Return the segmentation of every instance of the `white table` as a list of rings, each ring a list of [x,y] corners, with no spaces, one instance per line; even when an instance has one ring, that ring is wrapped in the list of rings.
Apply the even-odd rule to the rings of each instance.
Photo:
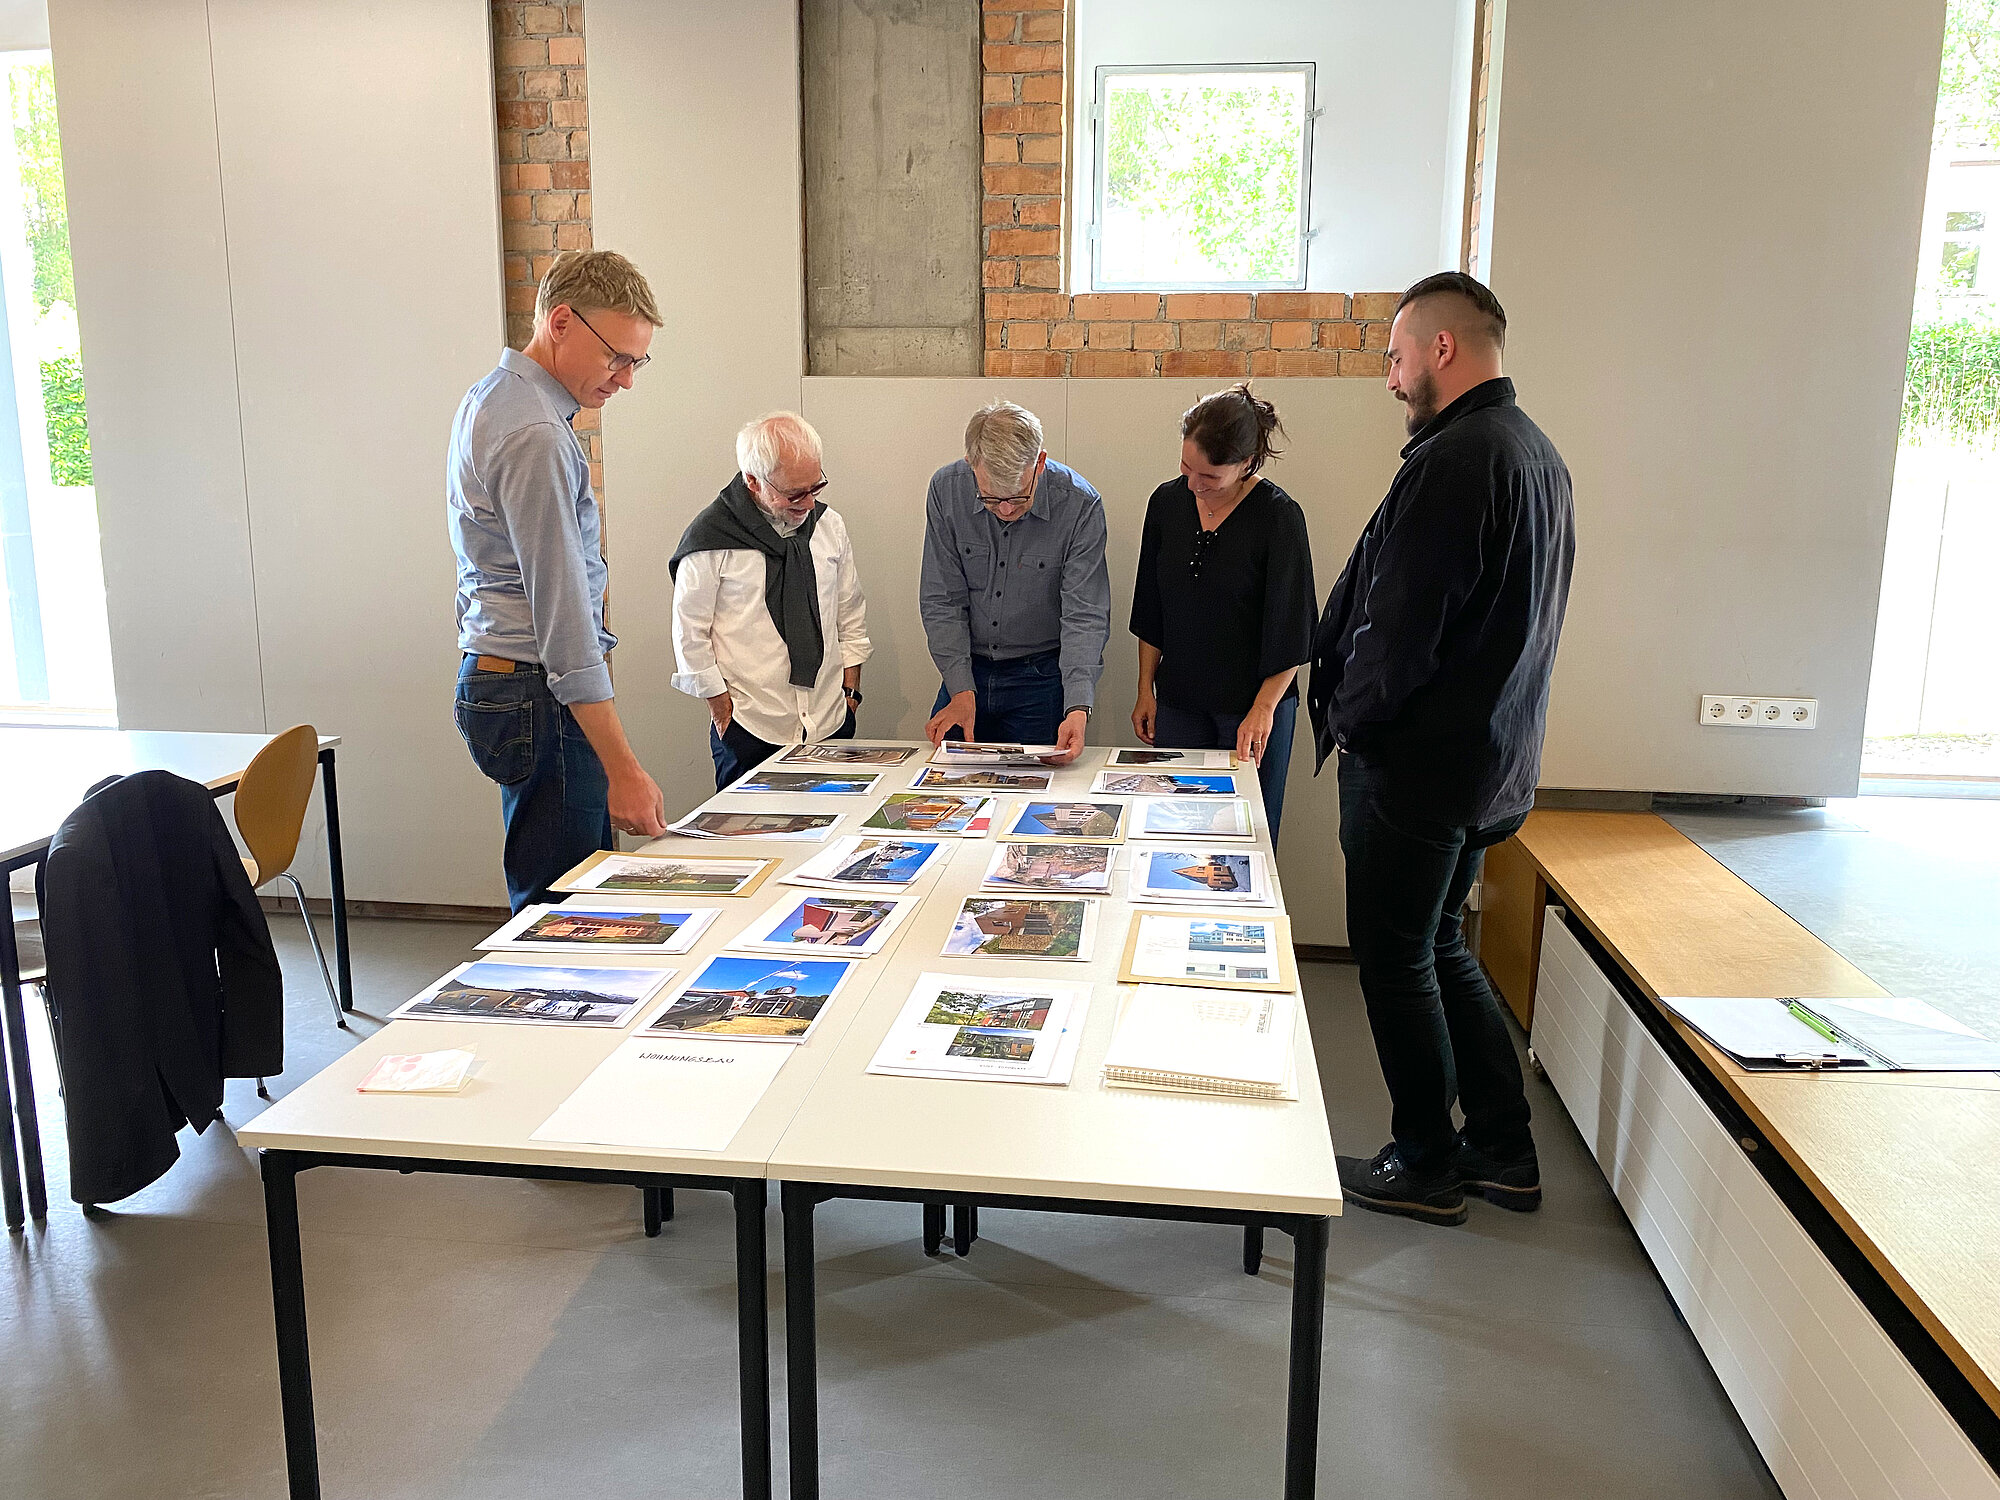
[[[40,863],[57,831],[92,786],[108,777],[162,769],[201,784],[218,796],[234,789],[250,761],[272,739],[272,735],[128,731],[91,727],[0,726],[0,783],[7,791],[0,808],[0,876]],[[27,1213],[38,1219],[46,1215],[46,1190],[21,994],[19,959],[11,919],[0,924],[0,989],[11,1081],[0,1068],[0,1114],[11,1105],[14,1129],[0,1132],[0,1188],[9,1230],[22,1228],[24,1187]],[[327,832],[340,1007],[352,1010],[352,984],[335,772],[336,736],[320,736],[318,751]]]
[[[960,900],[982,877],[994,839],[950,839],[945,862],[910,887],[923,902],[878,955],[865,960],[722,1152],[540,1143],[531,1134],[631,1031],[407,1019],[386,1027],[237,1132],[240,1143],[260,1149],[265,1186],[288,1464],[293,1500],[319,1495],[296,1190],[297,1173],[323,1166],[567,1179],[633,1185],[649,1191],[648,1232],[657,1230],[656,1202],[677,1186],[728,1189],[736,1203],[742,1466],[746,1496],[769,1495],[769,1409],[764,1292],[765,1179],[784,1179],[792,1495],[818,1495],[812,1207],[834,1196],[895,1198],[923,1204],[926,1250],[938,1249],[946,1205],[959,1205],[958,1250],[971,1249],[977,1204],[1245,1225],[1245,1269],[1254,1273],[1265,1225],[1291,1232],[1296,1244],[1285,1496],[1298,1500],[1312,1493],[1327,1218],[1341,1207],[1309,1032],[1301,1017],[1296,1039],[1300,1099],[1278,1104],[1104,1089],[1097,1073],[1113,1021],[1113,991],[1130,906],[1121,896],[1131,844],[1121,848],[1115,896],[1103,899],[1093,960],[1031,966],[1055,979],[1089,980],[1098,986],[1074,1080],[1068,1087],[881,1077],[864,1070],[920,971],[1007,972],[1008,964],[937,956]],[[481,1062],[463,1094],[445,1097],[360,1095],[354,1086],[381,1054],[474,1047]],[[922,759],[913,755],[864,797],[722,794],[716,807],[801,807],[843,814],[832,838],[852,833],[888,793],[905,788]],[[793,888],[767,881],[751,898],[689,898],[722,911],[692,952],[666,960],[683,978]],[[645,854],[780,856],[785,874],[827,844],[666,838],[645,845]],[[1049,795],[1082,796],[1106,754],[1098,749],[1057,773]],[[1256,847],[1269,851],[1252,771],[1238,773],[1259,832]]]
[[[1112,896],[1100,899],[1096,943],[1087,963],[1021,962],[1011,969],[1095,987],[1073,1080],[1065,1087],[868,1074],[867,1067],[922,971],[991,975],[1010,971],[1002,960],[940,957],[961,900],[978,889],[995,844],[985,840],[955,840],[949,863],[924,905],[903,925],[895,950],[874,960],[870,990],[766,1164],[769,1177],[783,1181],[790,1479],[793,1500],[819,1496],[813,1209],[831,1198],[889,1199],[924,1204],[926,1249],[936,1248],[947,1203],[956,1211],[956,1247],[962,1255],[976,1238],[977,1206],[1245,1225],[1245,1270],[1255,1274],[1266,1225],[1292,1234],[1296,1248],[1284,1491],[1287,1500],[1305,1500],[1314,1493],[1326,1234],[1341,1201],[1310,1032],[1302,1013],[1294,1036],[1299,1098],[1283,1102],[1189,1096],[1105,1086],[1099,1072],[1115,1021],[1114,989],[1133,905],[1123,897],[1134,851],[1166,843],[1130,840],[1117,849]],[[1094,748],[1055,775],[1046,797],[1084,798],[1109,752]],[[1271,854],[1253,769],[1236,772],[1257,833],[1255,848]],[[732,806],[757,800],[739,793],[721,799]],[[1271,874],[1280,912],[1283,904],[1273,859]]]

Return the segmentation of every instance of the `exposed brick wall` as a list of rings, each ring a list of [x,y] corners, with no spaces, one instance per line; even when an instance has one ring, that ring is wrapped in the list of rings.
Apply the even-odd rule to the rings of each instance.
[[[536,289],[556,251],[593,246],[583,4],[524,3],[520,0],[492,0],[507,343],[518,350],[531,336]],[[591,461],[592,480],[601,497],[603,482],[599,413],[585,409],[574,421]]]
[[[1390,323],[1399,293],[1094,293],[1071,296],[1023,291],[986,293],[988,376],[1066,376],[1081,377],[1382,376]]]
[[[1488,93],[1493,35],[1493,0],[1479,0],[1480,21],[1476,44],[1476,85],[1473,106],[1472,146],[1468,170],[1468,201],[1461,270],[1477,275],[1482,268],[1480,253],[1483,219],[1483,181],[1489,121]]]
[[[1381,376],[1396,293],[1097,293],[1068,295],[1062,290],[1068,183],[1066,46],[1069,17],[1065,0],[982,0],[984,177],[982,286],[985,302],[984,371],[988,376],[1079,377]]]

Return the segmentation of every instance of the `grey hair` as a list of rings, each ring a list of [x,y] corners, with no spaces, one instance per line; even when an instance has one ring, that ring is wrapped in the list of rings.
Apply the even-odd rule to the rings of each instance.
[[[777,410],[743,425],[736,437],[736,451],[740,472],[766,483],[786,458],[822,460],[821,440],[815,429],[798,413]]]
[[[1036,416],[1010,401],[1000,400],[978,409],[969,421],[965,435],[966,460],[985,468],[992,483],[1004,488],[1018,483],[1028,473],[1043,450],[1043,430]]]

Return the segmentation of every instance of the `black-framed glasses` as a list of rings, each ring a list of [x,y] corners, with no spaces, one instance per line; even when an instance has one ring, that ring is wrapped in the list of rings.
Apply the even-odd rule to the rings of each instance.
[[[634,356],[620,351],[607,340],[575,309],[571,308],[572,315],[611,353],[610,373],[614,375],[620,374],[629,369],[635,373],[650,363],[651,355]]]
[[[1206,559],[1213,546],[1218,533],[1214,530],[1198,529],[1194,540],[1190,564],[1191,577],[1199,580]]]
[[[990,510],[999,506],[1032,502],[1035,492],[1031,489],[1026,493],[1008,496],[990,496],[980,492],[977,496],[979,503]]]
[[[775,486],[767,479],[764,483],[769,493],[779,498],[788,504],[797,504],[801,499],[818,496],[830,483],[830,478],[824,477],[820,481],[808,487],[794,491],[786,491]]]

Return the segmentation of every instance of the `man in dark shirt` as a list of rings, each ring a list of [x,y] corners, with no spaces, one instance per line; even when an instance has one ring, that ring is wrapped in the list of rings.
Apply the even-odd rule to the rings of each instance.
[[[1407,406],[1404,463],[1328,598],[1315,639],[1310,705],[1320,764],[1337,749],[1350,944],[1358,962],[1371,1030],[1392,1100],[1392,1141],[1371,1159],[1337,1158],[1343,1195],[1362,1207],[1445,1224],[1464,1221],[1466,1190],[1522,1212],[1540,1206],[1541,1191],[1522,1078],[1509,1029],[1462,933],[1461,912],[1488,848],[1517,830],[1531,807],[1539,771],[1548,688],[1568,591],[1574,545],[1570,474],[1551,442],[1520,409],[1502,367],[1506,314],[1484,284],[1455,271],[1422,279],[1400,299],[1388,350],[1388,389]],[[1454,1099],[1463,1107],[1463,1132],[1451,1121]]]

